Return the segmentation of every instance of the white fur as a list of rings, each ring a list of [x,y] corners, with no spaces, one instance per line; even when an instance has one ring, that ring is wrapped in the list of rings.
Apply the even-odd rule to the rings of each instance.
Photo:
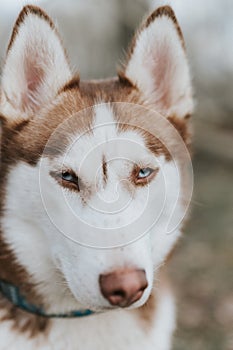
[[[148,350],[169,350],[171,347],[171,338],[175,325],[175,310],[173,297],[166,289],[162,289],[158,300],[157,311],[149,328],[143,322],[135,313],[129,312],[123,310],[106,312],[102,314],[75,320],[56,320],[52,322],[52,328],[48,338],[42,335],[35,339],[25,341],[25,337],[16,333],[12,333],[10,326],[10,322],[2,324],[0,328],[1,349],[14,350],[17,343],[17,350],[49,350],[53,349],[60,350],[107,350],[111,349],[124,350],[139,350],[143,349]]]
[[[34,14],[26,15],[23,23],[19,26],[17,35],[7,55],[7,59],[2,71],[2,97],[1,110],[4,115],[8,115],[11,121],[21,117],[27,119],[31,113],[36,111],[54,98],[59,89],[71,78],[71,73],[59,38],[55,30],[51,30],[50,25],[43,19]]]
[[[176,171],[175,166],[164,161],[162,156],[159,160],[147,150],[141,137],[134,132],[125,132],[117,133],[111,110],[108,110],[106,105],[100,105],[96,110],[96,122],[92,134],[87,134],[77,140],[63,157],[48,163],[47,157],[36,168],[20,163],[10,172],[7,189],[6,213],[3,220],[3,224],[6,240],[13,248],[20,262],[28,270],[40,287],[40,293],[46,296],[48,306],[53,312],[57,311],[57,305],[64,310],[77,307],[101,309],[109,306],[108,302],[104,300],[99,291],[98,282],[99,275],[126,265],[145,269],[150,284],[140,303],[144,302],[149,294],[153,283],[152,272],[158,268],[176,240],[180,231],[174,232],[170,235],[166,235],[166,225],[175,201],[174,189],[179,188],[179,178],[175,185]],[[96,187],[96,192],[84,207],[78,195],[63,190],[49,174],[51,170],[63,164],[73,169],[86,181],[86,186]],[[148,162],[156,167],[160,165],[160,171],[149,187],[138,188],[132,195],[125,188],[125,184],[135,162],[147,166]],[[102,164],[103,155],[108,165],[108,181],[106,187],[98,186],[98,164]],[[64,288],[56,292],[58,304],[54,302],[55,279],[62,286],[65,282],[56,268],[61,270],[73,296]],[[100,113],[110,116],[108,124],[97,124]],[[118,193],[117,200],[108,201],[117,186]],[[24,199],[25,193],[31,193],[30,201]],[[65,292],[67,296],[65,303],[61,302]],[[99,247],[114,247],[111,249],[99,249]],[[120,246],[131,242],[136,241],[121,248]],[[74,296],[79,303],[75,305]],[[172,176],[173,182],[167,182]],[[149,231],[145,236],[141,237],[143,233]],[[89,277],[88,271],[93,271]],[[140,263],[137,261],[140,254]],[[86,148],[86,153],[81,151]],[[81,280],[82,288],[79,287]],[[35,251],[31,247],[35,247]]]
[[[183,117],[192,112],[193,108],[191,83],[189,69],[185,51],[184,50],[180,39],[173,22],[168,16],[163,16],[158,18],[139,34],[133,53],[127,65],[125,74],[129,79],[139,87],[144,96],[144,98],[154,105],[158,110],[166,115],[175,115]],[[164,104],[164,96],[168,96],[165,106]]]
[[[63,350],[107,350],[111,349],[126,350],[170,350],[171,337],[175,324],[173,299],[168,289],[157,282],[159,268],[179,236],[180,226],[167,235],[167,226],[175,206],[177,216],[185,214],[180,201],[180,189],[182,185],[174,163],[166,161],[164,156],[156,156],[148,149],[142,136],[135,131],[119,131],[114,113],[109,104],[100,103],[94,107],[94,121],[89,133],[73,132],[63,154],[52,159],[43,155],[39,163],[33,167],[20,161],[10,169],[6,183],[6,197],[1,224],[5,241],[14,252],[16,258],[30,275],[44,301],[47,312],[62,313],[72,310],[90,308],[101,313],[96,315],[74,320],[53,320],[48,338],[43,335],[30,340],[10,328],[10,322],[3,322],[0,326],[0,349],[14,350],[16,343],[19,350],[46,350],[50,349]],[[8,55],[3,74],[3,86],[2,111],[13,121],[23,114],[27,119],[32,110],[40,109],[44,101],[49,103],[62,84],[71,76],[60,42],[54,31],[41,19],[30,14],[25,20]],[[158,103],[163,90],[155,91],[149,74],[153,57],[149,57],[147,68],[143,65],[148,43],[152,41],[158,46],[165,45],[166,53],[176,53],[176,69],[171,67],[165,73],[167,79],[164,87],[171,87],[171,96],[176,110],[185,113],[189,107],[189,84],[188,69],[183,61],[184,54],[178,42],[174,27],[166,17],[157,20],[140,36],[134,53],[126,72],[147,95],[152,92],[156,94]],[[101,293],[99,285],[99,275],[127,266],[145,270],[149,284],[141,298],[127,310],[111,310],[111,306]],[[27,46],[37,55],[46,75],[36,91],[27,91],[28,82],[23,69],[15,70],[15,63],[28,63]],[[63,166],[73,169],[79,176],[87,192],[83,199],[79,193],[64,190],[50,174]],[[159,169],[158,173],[148,186],[140,187],[133,186],[129,179],[135,164]],[[135,309],[143,305],[155,287],[158,302],[150,324],[146,325]],[[169,35],[164,45],[154,38],[154,30],[160,38]],[[102,168],[103,160],[107,165],[107,179],[105,179]],[[182,96],[183,88],[187,88],[187,94]],[[148,53],[153,55],[154,47]]]
[[[6,213],[3,219],[3,224],[6,242],[10,245],[20,262],[32,276],[32,281],[38,285],[38,292],[45,298],[47,305],[47,310],[51,312],[65,312],[69,310],[89,307],[100,310],[111,307],[100,294],[98,283],[99,274],[107,272],[119,267],[127,265],[146,269],[149,285],[141,300],[135,303],[135,307],[141,305],[147,299],[153,285],[152,274],[158,268],[176,240],[179,232],[166,236],[163,220],[158,221],[157,225],[144,237],[133,243],[122,248],[104,250],[80,246],[62,235],[46,214],[40,195],[39,180],[39,172],[43,172],[41,183],[42,197],[44,188],[45,193],[50,193],[46,209],[51,218],[59,223],[62,216],[64,224],[63,229],[68,229],[73,238],[77,238],[78,232],[73,220],[73,213],[68,208],[61,189],[49,176],[50,164],[44,159],[45,163],[41,169],[20,163],[11,171],[7,185]],[[119,345],[119,349],[134,349],[144,347],[150,349],[155,347],[162,350],[169,349],[170,338],[174,325],[173,307],[169,297],[163,306],[162,302],[158,304],[161,313],[157,310],[157,320],[152,328],[149,337],[144,338],[141,323],[134,315],[123,311],[111,316],[111,313],[98,316],[92,316],[82,320],[71,321],[54,321],[51,335],[51,343],[58,344],[55,349],[72,349],[71,340],[75,343],[79,341],[83,349],[109,349],[115,341]],[[158,164],[158,160],[146,149],[140,136],[134,133],[127,132],[118,134],[111,110],[104,104],[96,108],[96,122],[93,135],[85,136],[82,144],[82,137],[73,147],[65,160],[69,159],[69,166],[75,168],[75,164],[82,163],[83,152],[79,153],[80,148],[87,144],[87,136],[91,146],[100,144],[103,151],[99,152],[100,162],[104,153],[106,161],[117,159],[118,165],[109,173],[110,181],[113,174],[121,176],[125,160],[133,156],[130,146],[128,156],[126,147],[124,157],[119,160],[119,148],[111,143],[112,139],[119,143],[125,140],[135,148],[135,144],[140,146],[133,161],[149,160]],[[149,207],[153,207],[153,211],[146,209],[145,221],[155,214],[156,204],[160,202],[159,197],[164,193],[155,189],[162,187],[163,180],[159,173],[150,190],[153,195],[149,201]],[[109,336],[103,333],[104,340],[98,343],[95,333],[104,332],[108,324],[109,328],[118,329],[116,337],[108,331]],[[164,177],[172,175],[170,165],[160,159],[160,171],[165,173]],[[104,121],[109,123],[110,131],[106,132],[106,125],[101,127],[98,123],[100,113],[105,116]],[[96,172],[95,163],[86,161],[90,176]],[[81,212],[88,209],[82,208],[78,200],[74,200],[72,209]],[[62,326],[64,322],[66,331],[70,328],[68,340],[61,332]],[[21,342],[24,349],[32,343],[18,339],[17,344]],[[45,345],[36,345],[34,340],[33,348],[46,349]],[[66,201],[73,201],[72,195],[65,193]],[[134,195],[133,209],[135,214],[137,196]],[[7,335],[9,330],[5,324],[2,332]],[[26,192],[31,195],[30,201],[24,198]],[[167,190],[172,195],[173,182]],[[86,332],[87,328],[92,335],[87,338]],[[138,192],[138,200],[141,201],[141,194]],[[162,214],[166,217],[166,206]],[[164,308],[169,308],[163,316]],[[151,203],[152,198],[156,198],[155,202]],[[111,159],[107,159],[107,155],[111,155]],[[101,235],[96,228],[95,233]],[[62,160],[58,159],[58,165]],[[132,333],[127,330],[132,329]],[[130,229],[128,233],[130,238]]]

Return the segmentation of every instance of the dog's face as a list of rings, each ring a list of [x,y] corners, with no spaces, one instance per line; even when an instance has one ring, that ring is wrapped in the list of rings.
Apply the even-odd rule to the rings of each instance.
[[[42,285],[40,292],[45,296],[52,291],[52,286],[64,280],[69,291],[70,305],[79,302],[83,308],[103,309],[111,307],[141,306],[148,298],[152,290],[154,273],[166,257],[180,233],[180,223],[185,213],[186,207],[182,201],[186,198],[180,170],[181,158],[183,166],[187,161],[184,143],[188,141],[187,117],[192,111],[192,99],[189,72],[180,30],[171,9],[167,7],[161,8],[154,12],[143,25],[133,41],[127,63],[117,79],[99,82],[80,82],[78,77],[72,78],[65,54],[55,28],[48,17],[39,9],[27,6],[20,15],[12,36],[2,76],[1,111],[3,118],[3,140],[7,140],[7,147],[3,147],[4,157],[12,160],[9,166],[5,204],[6,213],[3,219],[6,241],[13,247],[19,261],[33,277],[35,282]],[[22,235],[14,236],[15,227]],[[172,233],[167,234],[170,223]]]

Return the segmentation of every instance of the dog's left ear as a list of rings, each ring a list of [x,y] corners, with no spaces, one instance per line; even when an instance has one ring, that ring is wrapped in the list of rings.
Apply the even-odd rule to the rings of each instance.
[[[182,118],[192,113],[193,105],[191,82],[188,64],[185,50],[183,37],[179,26],[172,9],[168,6],[164,6],[159,8],[152,13],[142,26],[134,38],[128,54],[128,60],[123,70],[119,75],[129,81],[138,88],[142,95],[144,100],[166,116],[176,115],[178,117]]]
[[[54,25],[48,16],[39,8],[35,6],[28,5],[23,8],[15,24],[8,48],[6,59],[2,74],[1,93],[1,108],[4,115],[9,120],[17,122],[20,119],[28,119],[31,115],[35,115],[38,111],[55,97],[58,91],[71,77],[71,73],[63,47],[60,38]]]

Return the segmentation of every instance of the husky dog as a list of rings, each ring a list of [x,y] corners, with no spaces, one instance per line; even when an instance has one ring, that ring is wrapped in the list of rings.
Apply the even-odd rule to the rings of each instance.
[[[172,335],[175,325],[175,310],[173,296],[162,266],[170,254],[180,234],[191,191],[186,170],[190,161],[186,146],[190,143],[189,121],[193,106],[191,82],[182,34],[172,9],[167,6],[156,9],[143,23],[136,34],[129,49],[126,61],[115,78],[85,82],[72,73],[58,33],[52,21],[41,9],[34,6],[26,6],[20,13],[13,30],[2,72],[0,103],[1,129],[0,272],[0,350],[54,349],[59,350],[136,350],[146,349],[171,350]]]

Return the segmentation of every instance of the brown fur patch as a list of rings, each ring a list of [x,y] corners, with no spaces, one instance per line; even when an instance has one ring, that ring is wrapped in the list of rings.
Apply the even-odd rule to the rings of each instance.
[[[12,305],[7,299],[0,295],[0,309],[4,311],[3,315],[0,319],[1,322],[10,322],[13,330],[19,333],[27,334],[28,337],[31,338],[35,337],[40,334],[46,336],[49,329],[50,323],[49,319],[29,313],[18,308]]]
[[[80,80],[79,76],[77,76],[73,77],[67,84],[64,85],[66,86],[63,86],[59,93],[66,92],[68,90],[75,89],[79,88]]]
[[[30,282],[30,277],[27,272],[16,260],[13,251],[6,245],[0,231],[0,278],[9,282],[19,287],[22,294],[26,297],[28,301],[37,305],[43,305],[41,298],[35,291],[35,286]],[[49,325],[49,320],[39,316],[31,314],[22,310],[15,306],[10,302],[0,293],[0,309],[4,311],[3,315],[0,319],[1,322],[6,321],[10,321],[13,329],[19,332],[26,332],[29,337],[33,337],[40,333],[45,331]],[[0,206],[2,203],[2,196],[1,198]]]
[[[15,285],[20,288],[20,292],[26,297],[29,302],[42,306],[43,302],[40,296],[35,291],[35,286],[30,281],[30,277],[26,270],[17,261],[13,252],[5,242],[4,239],[1,227],[0,228],[0,279],[5,280]],[[30,338],[46,330],[49,324],[49,320],[31,314],[23,311],[13,305],[0,293],[0,307],[1,311],[4,311],[3,316],[0,320],[1,322],[6,321],[11,321],[12,328],[20,332],[26,332]],[[9,161],[4,153],[2,153],[1,166],[0,198],[0,215],[2,216],[4,212],[5,185],[9,168],[6,160]],[[3,136],[2,140],[3,144],[5,139]]]
[[[190,115],[187,115],[187,116],[181,119],[176,116],[172,116],[168,117],[168,119],[171,123],[177,130],[181,136],[186,145],[189,145],[191,138],[191,133],[190,128],[188,122]]]
[[[165,155],[166,159],[170,161],[170,154],[165,144],[157,136],[160,131],[161,126],[157,125],[159,124],[155,122],[155,117],[154,112],[145,107],[145,109],[142,101],[139,100],[133,105],[129,103],[124,105],[119,104],[113,106],[114,113],[117,119],[118,123],[118,127],[120,131],[126,131],[131,130],[136,132],[140,134],[144,140],[148,148],[157,156],[162,154]]]
[[[158,273],[156,280],[156,284],[147,302],[140,308],[135,310],[136,313],[138,317],[138,319],[145,331],[149,332],[153,329],[155,318],[156,320],[156,310],[157,306],[160,302],[160,298],[164,295],[164,292],[168,292],[170,293],[171,288],[166,267],[167,266],[163,266]]]
[[[104,156],[102,162],[103,177],[105,184],[107,181],[107,164]]]
[[[124,75],[123,71],[119,70],[118,75],[120,82],[124,85],[130,87],[134,87],[135,89],[137,88],[136,85],[135,85]]]

